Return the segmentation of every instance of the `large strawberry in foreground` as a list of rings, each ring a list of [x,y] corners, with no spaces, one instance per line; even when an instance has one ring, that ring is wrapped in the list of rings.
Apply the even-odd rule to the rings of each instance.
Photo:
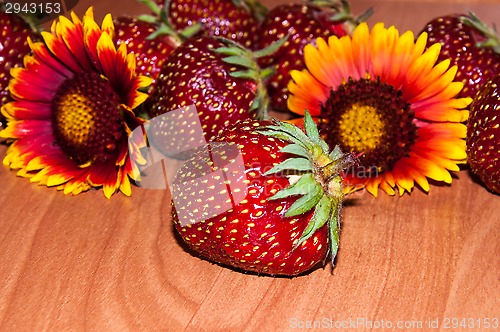
[[[0,10],[0,107],[10,100],[8,89],[8,86],[10,78],[10,69],[22,65],[24,57],[31,52],[27,39],[29,37],[36,40],[36,34],[29,24],[20,17],[16,15],[6,13]],[[3,116],[0,112],[0,127],[2,126]]]
[[[471,106],[471,110],[468,122],[467,133],[467,147],[468,161],[471,169],[491,191],[500,194],[500,90],[500,73],[483,85],[477,94]]]
[[[500,72],[500,42],[495,30],[491,29],[473,14],[456,14],[438,17],[430,21],[425,27],[422,32],[428,32],[427,47],[439,42],[442,46],[438,61],[449,59],[452,65],[456,65],[457,69],[456,80],[460,81],[464,83],[464,87],[459,94],[460,97],[467,97],[474,98],[477,91],[483,84],[495,75]]]
[[[318,264],[323,264],[330,254],[333,263],[338,248],[340,213],[343,196],[340,172],[355,159],[350,155],[345,155],[336,147],[332,152],[321,138],[311,117],[306,112],[305,123],[305,133],[293,125],[279,122],[248,120],[240,122],[215,140],[206,151],[200,151],[185,162],[179,171],[173,185],[174,204],[172,214],[176,228],[185,243],[198,254],[211,261],[224,265],[260,274],[294,276],[307,272]]]

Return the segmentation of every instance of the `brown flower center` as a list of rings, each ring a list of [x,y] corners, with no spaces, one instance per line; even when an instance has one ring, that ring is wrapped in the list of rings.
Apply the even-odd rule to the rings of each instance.
[[[397,161],[408,154],[417,137],[417,128],[413,122],[414,114],[409,104],[403,97],[401,91],[383,82],[366,79],[355,80],[349,79],[349,81],[340,86],[336,91],[332,90],[328,99],[321,107],[322,116],[326,121],[319,125],[327,141],[331,146],[338,144],[346,152],[364,153],[359,157],[360,165],[356,166],[354,170],[358,176],[361,172],[364,176],[375,176],[379,173],[387,170],[391,170]]]
[[[52,110],[53,132],[56,141],[64,153],[81,165],[97,162],[103,162],[116,155],[118,145],[126,136],[120,106],[120,98],[106,80],[96,73],[84,73],[67,80],[59,88],[52,102]]]

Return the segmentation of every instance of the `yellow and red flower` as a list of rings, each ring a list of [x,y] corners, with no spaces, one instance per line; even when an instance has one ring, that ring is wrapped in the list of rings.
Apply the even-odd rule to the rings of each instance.
[[[114,27],[111,15],[105,17],[100,28],[94,19],[91,7],[81,20],[71,12],[71,20],[62,16],[52,24],[51,32],[42,32],[43,42],[29,42],[33,54],[24,58],[24,67],[12,69],[9,90],[14,100],[3,107],[2,112],[8,120],[7,127],[0,132],[0,136],[11,142],[3,162],[12,169],[18,170],[18,174],[42,185],[54,186],[68,194],[76,194],[94,187],[102,187],[106,198],[119,191],[127,195],[131,194],[130,180],[134,167],[129,154],[128,134],[144,121],[134,114],[133,110],[147,98],[147,94],[138,90],[151,84],[150,78],[136,75],[134,54],[128,54],[124,44],[116,48],[113,42]],[[131,148],[132,153],[139,153],[139,149]],[[134,160],[141,160],[138,155]]]
[[[465,143],[466,127],[463,123],[468,117],[467,105],[471,102],[470,98],[455,98],[464,85],[454,81],[457,67],[451,67],[448,60],[436,64],[441,44],[436,44],[426,49],[427,35],[422,33],[415,41],[413,33],[409,31],[401,35],[395,27],[385,28],[382,23],[376,24],[370,32],[367,23],[362,23],[355,30],[352,36],[337,37],[333,36],[326,40],[318,38],[315,45],[307,45],[304,50],[307,70],[291,72],[292,79],[288,87],[290,91],[288,106],[294,113],[303,114],[305,109],[318,118],[319,125],[328,143],[332,145],[338,144],[344,151],[362,153],[359,165],[351,169],[345,176],[346,190],[350,191],[365,187],[372,195],[377,196],[379,187],[389,194],[410,192],[416,183],[425,191],[429,191],[429,179],[449,183],[453,180],[449,171],[459,171],[458,164],[466,162]]]

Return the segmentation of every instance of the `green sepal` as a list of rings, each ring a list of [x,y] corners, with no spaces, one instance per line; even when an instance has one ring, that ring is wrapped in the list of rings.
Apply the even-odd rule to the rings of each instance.
[[[249,110],[251,113],[252,111],[260,109],[262,105],[261,98],[258,98],[258,96],[252,101],[252,105],[251,103]]]
[[[161,9],[154,1],[148,0],[137,0],[142,4],[143,4],[149,8],[154,14],[160,16],[161,14]]]
[[[258,80],[258,74],[256,71],[252,70],[240,70],[242,71],[238,71],[230,73],[230,76],[237,78],[253,80]]]
[[[324,195],[324,191],[322,186],[318,182],[314,181],[312,184],[312,188],[308,188],[308,192],[304,195],[296,200],[287,210],[285,213],[285,217],[291,217],[299,215],[304,213],[310,210],[317,205],[320,200]]]
[[[310,159],[311,157],[310,153],[302,146],[298,144],[294,143],[287,145],[280,150],[281,153],[288,153],[300,156],[305,158]]]
[[[305,172],[306,171],[313,172],[313,167],[312,163],[308,159],[302,158],[290,158],[273,167],[273,168],[264,173],[264,175],[269,175],[288,170],[293,171]]]
[[[331,213],[333,205],[331,199],[327,195],[323,195],[319,201],[315,208],[314,213],[309,223],[303,232],[297,243],[292,250],[294,250],[313,235],[316,231],[325,225],[330,218]]]
[[[495,26],[490,27],[486,24],[473,12],[469,11],[467,16],[461,16],[460,21],[469,26],[477,30],[487,38],[483,41],[476,42],[476,47],[484,48],[488,48],[492,49],[495,53],[500,54],[500,37],[497,32]]]
[[[151,40],[155,39],[159,36],[166,35],[171,36],[176,39],[178,39],[177,34],[177,32],[170,27],[164,24],[161,24],[160,27],[148,36],[146,38],[147,40]]]
[[[301,176],[299,180],[293,184],[279,191],[267,200],[275,200],[300,195],[305,195],[309,191],[310,187],[314,184],[315,180],[312,173],[308,173]]]
[[[323,151],[323,153],[328,153],[329,149],[329,147],[327,143],[322,139],[319,133],[319,131],[316,125],[309,112],[305,112],[304,117],[304,126],[307,136],[315,143],[320,146]]]
[[[301,141],[292,136],[287,133],[283,132],[276,132],[272,131],[258,130],[259,133],[263,135],[268,136],[286,141],[292,142],[296,144],[301,144]],[[265,128],[267,127],[263,127],[263,129]]]
[[[289,138],[288,140],[291,140],[299,144],[304,146],[308,149],[312,148],[311,140],[307,136],[302,130],[294,125],[289,123],[283,122],[276,126],[268,126],[264,128],[274,131],[286,133]]]
[[[248,52],[248,51],[242,48],[238,47],[233,47],[235,46],[230,47],[222,46],[224,47],[220,47],[215,50],[217,53],[230,56],[246,56]]]
[[[253,52],[254,57],[256,58],[260,58],[270,56],[274,54],[283,46],[290,36],[288,35],[262,49]]]
[[[229,64],[231,64],[241,66],[249,69],[253,69],[256,67],[256,63],[253,59],[240,56],[229,56],[223,58],[223,61]]]
[[[276,68],[272,66],[270,67],[269,67],[261,69],[261,75],[260,75],[263,81],[266,81],[275,75],[276,72]]]
[[[199,32],[200,32],[203,27],[204,26],[200,23],[198,22],[190,26],[188,26],[178,32],[179,35],[186,39],[190,38],[197,34]]]
[[[334,261],[338,251],[339,243],[340,219],[340,204],[336,201],[332,201],[332,209],[330,214],[330,218],[328,222],[329,237],[330,243],[330,255],[331,259],[332,267],[334,266]]]
[[[152,15],[146,14],[142,14],[144,15],[138,15],[137,18],[140,21],[153,24],[157,23],[157,17],[156,17]]]

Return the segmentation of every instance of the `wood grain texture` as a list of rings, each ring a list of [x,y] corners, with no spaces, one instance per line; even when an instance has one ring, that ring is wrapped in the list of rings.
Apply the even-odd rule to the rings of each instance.
[[[392,197],[383,194],[375,198],[363,192],[355,194],[347,200],[343,213],[341,244],[336,266],[332,273],[330,266],[294,279],[262,277],[232,271],[191,256],[177,242],[169,217],[168,192],[134,188],[132,198],[116,195],[107,201],[99,190],[73,197],[65,196],[60,192],[31,184],[4,167],[0,167],[0,331],[80,330],[101,331],[107,330],[220,331],[291,331],[296,323],[316,320],[324,323],[362,319],[381,322],[413,321],[422,323],[422,330],[428,330],[427,321],[448,317],[467,318],[500,318],[500,245],[500,196],[491,194],[473,180],[466,169],[456,175],[452,186],[432,186],[429,195],[415,189],[411,195]],[[384,21],[401,29],[419,31],[424,23],[437,15],[471,9],[487,21],[499,23],[500,5],[441,3],[431,9],[419,3],[391,1],[354,1],[351,6],[356,13],[371,5],[377,11],[370,21]],[[109,11],[116,15],[141,13],[143,8],[132,0],[126,0],[117,5],[112,1],[93,2],[97,18]],[[81,14],[92,1],[82,0],[75,10]],[[269,0],[268,5],[286,2]],[[0,156],[4,154],[6,147],[1,145]],[[350,326],[337,330],[355,330]],[[358,325],[361,331],[368,326]]]

